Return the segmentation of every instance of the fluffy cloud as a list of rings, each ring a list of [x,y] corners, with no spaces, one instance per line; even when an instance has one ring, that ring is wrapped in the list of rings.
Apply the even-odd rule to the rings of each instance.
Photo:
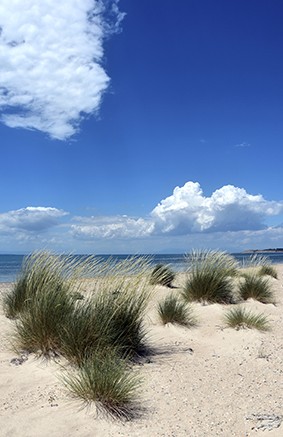
[[[43,1],[33,0],[2,0],[0,6],[0,109],[5,112],[0,119],[8,126],[39,130],[48,133],[51,137],[63,140],[74,134],[83,115],[98,112],[102,96],[110,80],[101,65],[103,57],[103,39],[111,30],[116,31],[123,16],[118,9],[118,0],[70,0],[66,1],[48,0]]]
[[[76,218],[77,223],[71,226],[72,235],[78,239],[123,239],[151,237],[161,235],[175,236],[196,234],[221,233],[247,231],[257,231],[266,228],[264,221],[266,217],[279,214],[283,209],[283,202],[267,201],[260,195],[252,195],[247,193],[245,189],[230,185],[224,186],[212,193],[211,197],[205,197],[199,183],[187,182],[184,186],[175,188],[172,195],[161,201],[152,211],[149,218],[134,218],[126,216],[96,217],[85,218],[80,216]]]
[[[114,216],[110,217],[92,217],[88,218],[78,217],[76,219],[79,223],[71,226],[73,236],[80,239],[89,239],[104,238],[111,239],[115,238],[122,239],[146,237],[150,235],[153,229],[153,223],[142,218],[137,218],[137,219],[126,216]]]
[[[60,210],[56,208],[48,207],[28,207],[16,210],[15,210],[0,214],[0,233],[13,233],[17,231],[26,231],[35,233],[44,231],[58,224],[60,218],[68,214],[66,211]]]
[[[268,227],[264,224],[267,217],[280,214],[283,210],[283,202],[268,201],[261,195],[254,195],[247,193],[245,189],[229,185],[223,187],[215,191],[208,197],[204,196],[199,183],[187,182],[184,186],[175,188],[172,195],[164,199],[154,208],[149,217],[109,216],[72,217],[62,220],[68,213],[60,209],[49,207],[28,207],[0,214],[0,232],[2,244],[2,251],[4,246],[10,248],[13,239],[15,245],[32,249],[47,247],[71,251],[79,251],[87,253],[94,250],[102,252],[127,252],[167,250],[169,248],[181,251],[191,247],[198,247],[225,248],[231,250],[242,250],[246,248],[281,246],[283,227]]]
[[[252,195],[247,193],[245,189],[236,187],[231,185],[224,186],[212,193],[211,197],[205,197],[199,183],[187,182],[184,186],[175,188],[172,195],[161,201],[152,211],[151,216],[155,224],[155,233],[181,235],[199,232],[216,232],[250,230],[256,230],[264,228],[264,219],[268,216],[279,214],[283,209],[283,202],[267,201],[260,195]]]

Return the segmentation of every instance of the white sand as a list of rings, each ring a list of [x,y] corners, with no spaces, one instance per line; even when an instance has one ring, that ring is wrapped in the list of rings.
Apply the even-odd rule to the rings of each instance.
[[[194,436],[198,437],[231,436],[241,437],[254,436],[283,437],[283,421],[280,427],[269,431],[258,428],[264,422],[255,419],[254,415],[261,414],[283,416],[283,266],[277,266],[279,280],[271,280],[278,300],[277,306],[248,302],[244,305],[269,315],[272,328],[271,332],[263,333],[253,330],[236,330],[224,328],[222,317],[227,308],[220,305],[201,306],[195,303],[194,307],[201,325],[191,330],[174,326],[161,326],[156,319],[153,304],[147,320],[150,330],[150,340],[159,352],[151,357],[149,362],[136,367],[144,379],[141,401],[144,411],[141,417],[131,422],[123,423],[96,416],[95,410],[80,410],[80,403],[70,399],[57,377],[60,365],[53,363],[47,363],[29,356],[23,364],[16,366],[10,361],[18,355],[9,349],[9,338],[13,325],[0,311],[0,435],[7,437],[62,437],[69,436],[92,437],[126,437],[130,436],[151,437],[159,436],[172,437]],[[172,291],[160,286],[157,292],[157,300]],[[10,285],[1,284],[1,291]]]

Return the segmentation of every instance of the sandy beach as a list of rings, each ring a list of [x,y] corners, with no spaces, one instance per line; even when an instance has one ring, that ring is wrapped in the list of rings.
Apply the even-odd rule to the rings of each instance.
[[[59,379],[61,362],[47,362],[30,355],[21,357],[10,349],[9,340],[14,323],[5,317],[1,307],[0,318],[0,386],[1,391],[0,412],[0,434],[4,437],[43,437],[47,436],[58,437],[72,436],[125,437],[131,436],[168,437],[260,436],[283,437],[283,423],[278,427],[283,410],[283,265],[277,265],[278,280],[271,279],[277,302],[276,306],[247,300],[244,306],[262,312],[270,318],[271,330],[264,333],[251,329],[237,330],[226,328],[223,319],[227,306],[216,304],[208,305],[192,304],[199,322],[198,326],[191,329],[184,328],[173,325],[162,326],[156,315],[156,303],[173,290],[160,286],[156,287],[156,292],[148,312],[146,321],[149,332],[149,339],[155,350],[154,354],[135,367],[144,380],[140,396],[141,416],[133,421],[123,422],[98,416],[95,409],[82,409],[80,403],[71,399]],[[12,284],[0,284],[0,291],[10,288]]]

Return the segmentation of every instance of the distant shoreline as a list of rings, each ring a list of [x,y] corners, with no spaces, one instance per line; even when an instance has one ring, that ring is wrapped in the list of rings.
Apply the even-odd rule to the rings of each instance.
[[[250,254],[257,253],[283,253],[283,248],[271,248],[267,249],[249,249],[242,252],[242,253],[247,254],[252,253]]]

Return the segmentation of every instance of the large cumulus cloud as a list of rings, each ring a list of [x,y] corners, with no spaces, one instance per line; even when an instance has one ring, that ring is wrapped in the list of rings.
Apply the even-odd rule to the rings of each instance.
[[[119,11],[117,6],[118,0],[43,0],[1,0],[0,7],[0,108],[2,112],[1,120],[8,126],[39,130],[48,133],[51,137],[63,140],[74,134],[83,115],[97,112],[100,106],[102,96],[109,83],[109,78],[102,66],[104,37],[112,29],[116,30],[123,16]],[[106,5],[108,5],[108,18],[110,13],[113,22],[106,20]]]
[[[278,202],[265,200],[262,195],[256,195],[248,194],[245,189],[236,187],[232,185],[227,185],[213,192],[210,197],[205,197],[199,183],[195,182],[187,182],[184,186],[175,188],[172,195],[164,199],[155,207],[151,213],[152,219],[155,225],[155,233],[179,235],[202,232],[208,232],[252,230],[257,230],[265,228],[264,221],[267,216],[276,215],[280,213],[283,209],[283,202]]]
[[[78,239],[120,239],[143,238],[165,235],[170,236],[179,236],[184,235],[233,232],[248,231],[258,231],[266,228],[265,221],[268,216],[276,215],[283,211],[283,202],[269,201],[259,194],[255,195],[247,193],[245,189],[236,187],[232,185],[227,185],[215,191],[208,198],[204,195],[199,183],[189,181],[184,186],[175,188],[172,195],[162,200],[151,212],[148,217],[138,218],[126,216],[91,217],[76,217],[76,224],[71,225],[71,234]]]

